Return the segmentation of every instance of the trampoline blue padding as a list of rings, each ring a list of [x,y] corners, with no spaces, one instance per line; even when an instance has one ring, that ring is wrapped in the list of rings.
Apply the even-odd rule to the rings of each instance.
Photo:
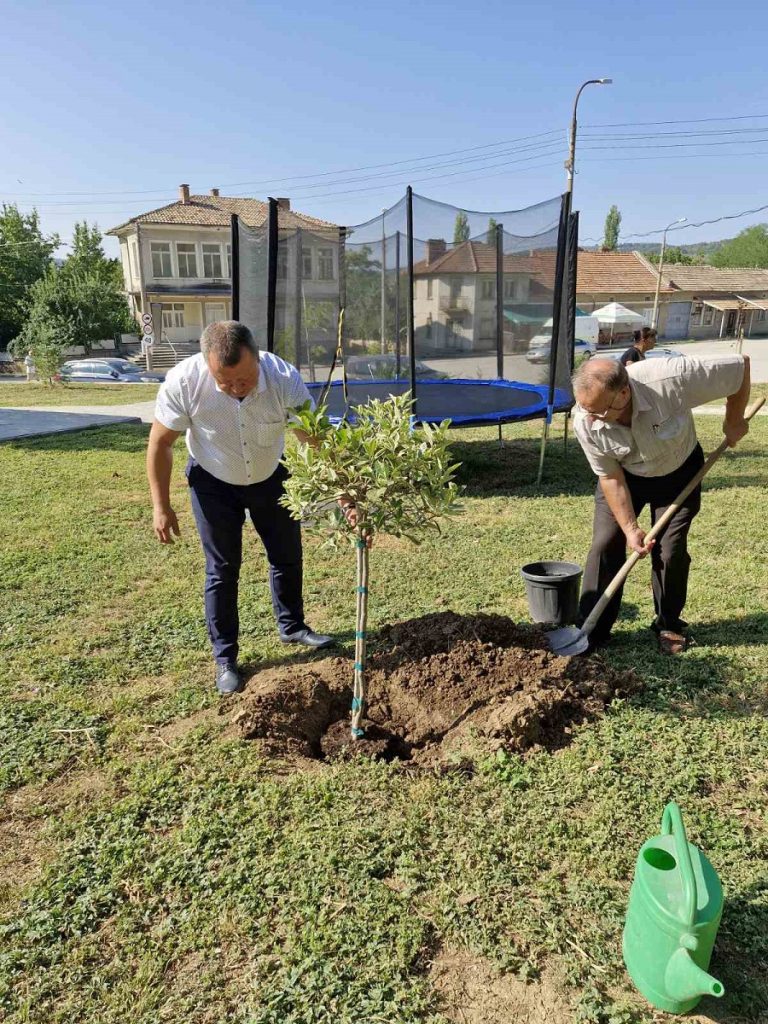
[[[419,379],[416,384],[416,422],[434,425],[448,419],[455,426],[473,426],[492,425],[544,417],[547,411],[548,387],[501,379],[486,380],[466,379]],[[353,380],[347,384],[348,404],[345,404],[342,381],[331,383],[326,400],[329,418],[336,423],[344,419],[354,421],[354,407],[366,404],[371,398],[382,400],[408,392],[411,384],[406,380]],[[568,391],[558,388],[554,392],[553,412],[566,412],[573,406],[573,399]],[[310,382],[307,386],[315,402],[319,399],[324,385]]]

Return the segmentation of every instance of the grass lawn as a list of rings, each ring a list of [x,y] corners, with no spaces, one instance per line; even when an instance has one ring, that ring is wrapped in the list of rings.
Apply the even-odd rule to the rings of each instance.
[[[80,384],[76,383],[51,385],[39,382],[25,383],[0,383],[0,407],[66,406],[73,405],[119,405],[153,400],[157,394],[158,384]]]
[[[621,962],[620,937],[635,857],[671,797],[682,803],[690,839],[704,848],[721,876],[728,897],[712,967],[728,994],[709,1009],[722,1022],[764,1021],[768,1000],[768,632],[765,511],[767,419],[712,470],[691,543],[693,566],[688,610],[699,644],[679,660],[659,657],[647,626],[651,611],[648,563],[641,564],[627,584],[624,610],[608,662],[640,673],[646,688],[576,732],[567,748],[520,757],[500,755],[468,771],[421,772],[391,763],[334,763],[303,771],[257,757],[248,743],[227,738],[213,683],[201,599],[202,564],[178,451],[173,490],[182,528],[181,542],[164,550],[153,540],[143,467],[146,427],[115,427],[0,446],[4,540],[0,556],[0,1015],[9,1024],[248,1022],[252,1024],[438,1024],[471,1019],[440,1005],[431,985],[430,965],[442,952],[464,950],[493,968],[531,980],[554,975],[574,1007],[572,1019],[617,1024],[658,1020],[631,989]],[[370,628],[440,609],[484,610],[528,618],[519,566],[535,557],[585,559],[590,534],[593,479],[572,440],[567,455],[555,430],[542,493],[534,489],[540,424],[507,429],[514,440],[501,451],[489,431],[455,433],[467,493],[464,513],[422,548],[385,539],[371,553]],[[330,553],[309,539],[305,551],[305,598],[312,627],[342,634],[353,652],[354,560],[349,552]],[[241,585],[243,660],[252,664],[308,658],[277,644],[261,549],[249,536]],[[698,427],[706,450],[721,438],[718,418],[701,416]],[[26,386],[0,386],[3,404]],[[124,388],[82,388],[122,397]]]

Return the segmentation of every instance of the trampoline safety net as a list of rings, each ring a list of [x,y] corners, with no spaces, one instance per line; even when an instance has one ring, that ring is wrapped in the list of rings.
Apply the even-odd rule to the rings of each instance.
[[[577,221],[568,208],[568,196],[558,197],[521,210],[481,212],[465,210],[416,195],[409,190],[399,202],[375,218],[352,227],[302,228],[282,224],[275,200],[270,200],[270,218],[264,227],[252,228],[233,218],[233,314],[251,328],[259,344],[297,366],[316,397],[330,375],[333,382],[327,399],[331,415],[341,417],[366,399],[414,391],[416,419],[437,422],[448,417],[455,425],[505,422],[570,409]],[[337,346],[339,313],[343,312],[340,350]]]

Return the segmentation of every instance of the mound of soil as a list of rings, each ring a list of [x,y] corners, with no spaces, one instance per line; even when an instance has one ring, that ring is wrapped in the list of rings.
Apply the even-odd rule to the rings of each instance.
[[[598,715],[612,699],[640,688],[635,675],[613,672],[598,658],[562,658],[549,653],[542,633],[534,627],[517,625],[503,616],[481,614],[463,617],[448,610],[383,628],[368,664],[368,719],[365,740],[351,740],[349,728],[352,664],[347,658],[332,658],[303,665],[283,666],[260,673],[251,680],[232,721],[241,736],[259,740],[270,753],[318,757],[355,753],[424,762],[464,756],[473,757],[502,748],[518,753],[538,746],[557,747],[569,737],[572,725]]]

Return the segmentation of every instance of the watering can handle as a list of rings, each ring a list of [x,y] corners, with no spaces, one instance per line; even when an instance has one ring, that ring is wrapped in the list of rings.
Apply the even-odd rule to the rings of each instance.
[[[696,882],[688,843],[680,808],[675,802],[669,802],[664,809],[661,826],[662,835],[674,834],[678,864],[682,876],[685,901],[685,918],[684,923],[688,928],[693,929],[695,922],[698,896]]]

